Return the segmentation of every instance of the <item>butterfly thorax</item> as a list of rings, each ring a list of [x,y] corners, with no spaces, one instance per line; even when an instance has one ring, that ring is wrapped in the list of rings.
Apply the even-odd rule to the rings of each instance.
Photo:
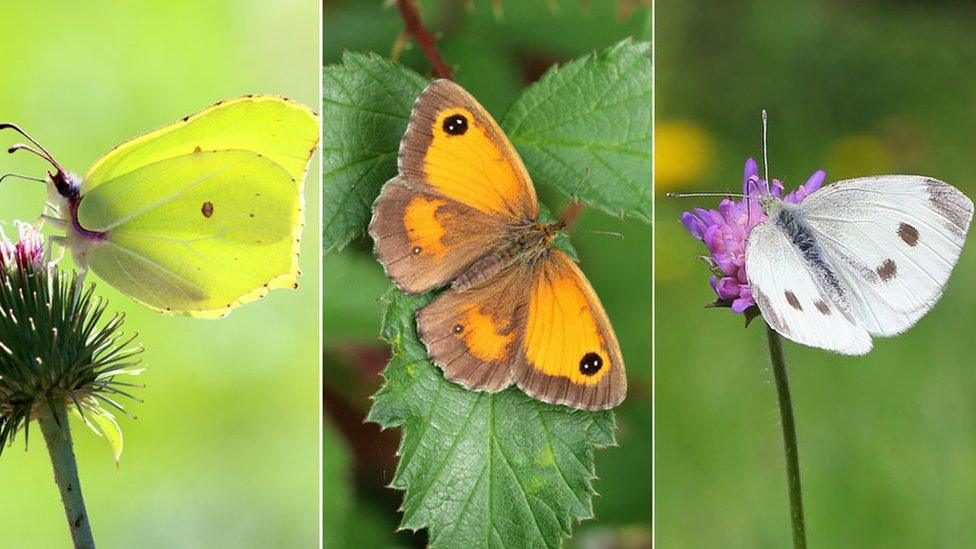
[[[87,252],[90,247],[105,241],[108,237],[108,233],[88,230],[81,226],[78,217],[78,209],[82,199],[81,192],[81,186],[82,180],[77,175],[60,171],[53,174],[48,172],[48,200],[58,208],[59,216],[64,223],[66,233],[63,241],[70,250],[77,264],[83,267],[87,265]]]
[[[771,223],[781,230],[802,258],[818,284],[834,304],[843,310],[849,309],[849,298],[838,277],[836,269],[824,252],[814,232],[805,219],[804,209],[798,204],[787,203],[775,197],[771,196],[763,205]]]
[[[454,290],[462,292],[493,278],[498,273],[515,264],[532,264],[548,254],[558,234],[565,226],[564,222],[560,221],[555,223],[543,223],[531,222],[510,227],[508,236],[501,245],[491,250],[474,262],[453,281],[451,286]]]

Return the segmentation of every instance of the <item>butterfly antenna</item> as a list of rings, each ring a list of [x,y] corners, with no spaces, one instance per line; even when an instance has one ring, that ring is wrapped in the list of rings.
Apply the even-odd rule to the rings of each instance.
[[[613,231],[594,230],[580,229],[576,229],[572,232],[576,233],[593,234],[611,236],[617,237],[624,240],[624,235],[621,233]]]
[[[747,195],[739,193],[729,193],[707,192],[682,193],[669,192],[665,194],[667,198],[681,198],[704,197],[726,197],[747,198]]]
[[[17,125],[12,123],[0,123],[0,130],[11,129],[18,133],[29,141],[36,148],[23,144],[16,144],[8,148],[8,153],[13,153],[19,150],[24,150],[36,155],[50,163],[55,168],[60,172],[65,172],[65,170],[41,144],[33,138]]]
[[[0,176],[0,183],[8,177],[12,177],[17,178],[45,183],[46,185],[47,181],[45,179],[21,174],[13,173],[7,173]]]
[[[768,126],[768,115],[765,108],[761,110],[762,128],[762,140],[763,162],[765,181],[767,194],[771,194],[771,184],[769,179],[768,160],[767,132]]]

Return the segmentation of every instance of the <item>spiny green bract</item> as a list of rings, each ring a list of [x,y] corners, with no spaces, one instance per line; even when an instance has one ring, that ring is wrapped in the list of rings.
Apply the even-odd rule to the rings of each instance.
[[[109,439],[117,461],[122,449],[121,433],[110,409],[125,412],[117,397],[132,397],[126,390],[137,385],[121,381],[116,377],[141,373],[137,356],[143,348],[134,344],[135,334],[124,339],[120,332],[124,316],[118,313],[102,323],[108,303],[93,295],[94,285],[85,286],[75,273],[68,274],[42,262],[5,262],[0,274],[0,452],[11,443],[21,428],[26,429],[31,419],[56,407],[71,407],[93,430]]]

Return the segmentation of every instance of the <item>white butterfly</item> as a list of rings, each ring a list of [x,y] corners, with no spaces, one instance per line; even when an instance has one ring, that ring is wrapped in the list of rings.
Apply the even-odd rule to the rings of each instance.
[[[753,294],[765,321],[780,334],[799,343],[851,355],[866,354],[872,347],[871,336],[894,336],[909,329],[936,304],[961,252],[973,215],[973,202],[956,188],[944,182],[924,176],[894,175],[859,178],[838,182],[818,190],[798,204],[788,204],[768,193],[759,198],[768,219],[752,228],[746,244],[746,270]]]

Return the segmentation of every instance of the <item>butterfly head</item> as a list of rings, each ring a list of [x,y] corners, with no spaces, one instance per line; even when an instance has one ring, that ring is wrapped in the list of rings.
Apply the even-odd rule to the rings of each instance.
[[[783,207],[784,202],[771,193],[762,193],[757,198],[764,214],[768,217],[775,217]]]
[[[12,123],[0,123],[0,130],[7,129],[13,130],[29,141],[30,144],[18,143],[11,146],[6,150],[12,154],[19,151],[25,151],[37,156],[46,161],[53,167],[54,171],[48,171],[46,177],[42,179],[26,176],[18,176],[24,178],[44,182],[49,185],[49,193],[54,198],[61,197],[70,201],[80,198],[81,179],[74,174],[67,172],[64,168],[44,147],[17,125]]]

